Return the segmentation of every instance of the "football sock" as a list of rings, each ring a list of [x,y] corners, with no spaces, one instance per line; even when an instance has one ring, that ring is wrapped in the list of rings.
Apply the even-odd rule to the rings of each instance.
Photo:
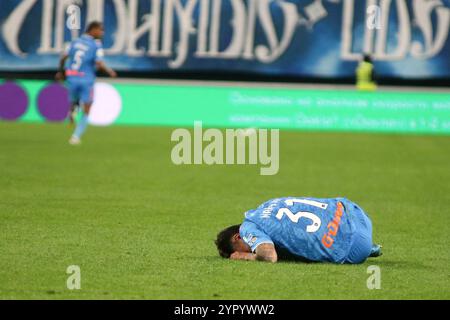
[[[74,136],[80,139],[81,139],[82,134],[83,135],[87,128],[88,124],[88,117],[85,113],[80,120],[77,126],[73,135]]]

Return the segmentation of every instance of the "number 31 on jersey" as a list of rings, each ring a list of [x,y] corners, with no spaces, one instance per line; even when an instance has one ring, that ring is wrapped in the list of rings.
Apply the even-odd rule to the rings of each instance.
[[[305,211],[301,211],[294,213],[288,208],[282,208],[278,210],[276,217],[280,221],[285,214],[292,222],[297,223],[302,218],[306,218],[312,221],[306,228],[306,232],[311,233],[315,232],[320,229],[321,223],[321,219],[316,215],[310,212]],[[328,204],[312,200],[302,199],[289,199],[284,201],[287,206],[292,206],[296,203],[300,203],[310,205],[321,209],[326,210],[328,206]]]

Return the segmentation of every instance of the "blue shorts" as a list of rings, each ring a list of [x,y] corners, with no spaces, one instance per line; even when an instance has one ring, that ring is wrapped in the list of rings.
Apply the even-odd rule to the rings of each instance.
[[[67,87],[69,91],[69,97],[71,102],[74,103],[79,101],[83,104],[89,104],[93,102],[94,82],[87,81],[80,79],[68,78],[67,83]]]
[[[353,216],[353,220],[355,227],[355,232],[353,236],[353,242],[350,249],[349,253],[345,261],[345,263],[357,264],[362,263],[369,257],[373,245],[372,238],[372,223],[370,219],[367,215],[358,205],[354,204],[349,204],[350,208],[349,212]]]

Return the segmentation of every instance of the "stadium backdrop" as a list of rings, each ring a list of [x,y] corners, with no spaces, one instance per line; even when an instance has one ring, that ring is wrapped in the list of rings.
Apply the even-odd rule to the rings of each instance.
[[[450,79],[450,1],[322,0],[156,0],[95,0],[73,1],[39,0],[1,0],[0,5],[0,72],[36,72],[54,70],[59,56],[70,39],[79,35],[87,21],[103,20],[106,28],[105,45],[108,63],[120,72],[234,72],[260,75],[339,78],[352,76],[363,51],[374,55],[377,74],[381,77],[404,79]],[[202,120],[206,126],[223,126],[244,127],[255,126],[310,129],[450,133],[450,99],[448,93],[421,93],[391,92],[364,93],[352,91],[230,88],[151,85],[121,82],[97,85],[97,106],[90,122],[101,125],[111,124],[192,125],[194,120]],[[61,121],[67,108],[66,93],[60,86],[41,81],[15,79],[15,83],[5,82],[0,86],[0,118],[6,120],[37,121]],[[367,5],[379,5],[374,10],[366,12]],[[75,2],[80,10],[67,9]]]

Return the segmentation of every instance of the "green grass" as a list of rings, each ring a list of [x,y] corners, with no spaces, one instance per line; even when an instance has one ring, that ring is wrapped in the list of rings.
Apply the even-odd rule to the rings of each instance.
[[[450,299],[450,137],[289,132],[281,132],[280,171],[277,176],[259,176],[259,166],[176,166],[171,163],[171,128],[128,127],[90,128],[82,147],[71,147],[66,143],[71,130],[64,125],[0,123],[0,299],[51,299],[295,299]],[[218,257],[213,241],[220,228],[241,222],[243,212],[271,198],[288,195],[324,197],[345,196],[361,205],[371,216],[374,226],[374,240],[384,245],[384,255],[360,265],[309,264],[280,262],[276,264],[228,261]],[[81,268],[81,290],[71,291],[66,288],[66,267],[78,264]],[[381,290],[367,290],[367,266],[376,264],[381,268]]]

